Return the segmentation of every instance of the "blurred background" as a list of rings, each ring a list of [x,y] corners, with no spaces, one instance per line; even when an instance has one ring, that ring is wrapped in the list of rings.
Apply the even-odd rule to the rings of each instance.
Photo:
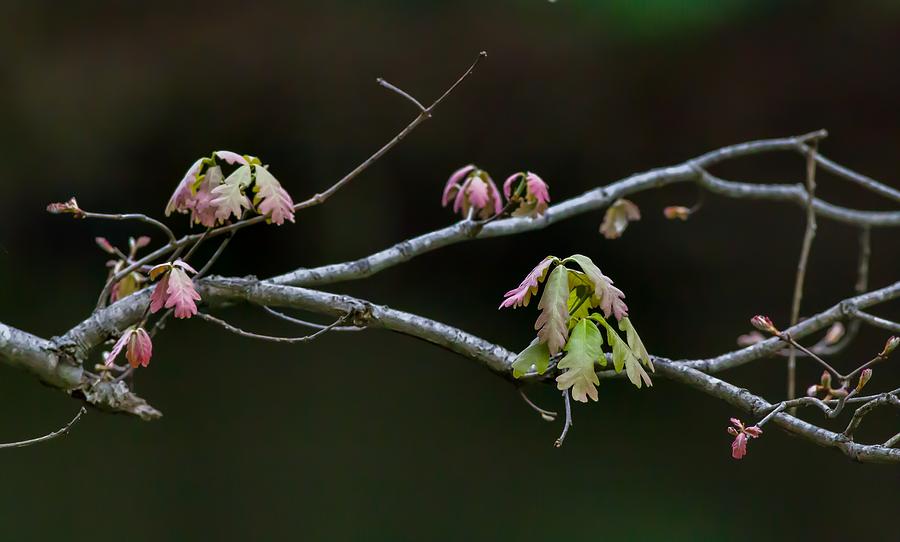
[[[444,181],[455,168],[473,161],[499,179],[525,168],[543,175],[556,202],[636,172],[676,163],[729,143],[829,129],[822,153],[896,187],[900,81],[893,56],[900,46],[900,10],[896,1],[618,0],[503,1],[337,0],[326,2],[4,2],[0,32],[0,153],[0,321],[51,338],[88,316],[107,273],[95,235],[119,244],[147,231],[133,224],[78,222],[44,213],[45,204],[75,195],[85,210],[161,214],[170,193],[194,159],[218,148],[259,155],[297,200],[326,188],[380,146],[416,116],[410,104],[374,83],[380,75],[429,104],[484,49],[490,56],[425,125],[325,205],[297,215],[297,224],[248,230],[237,236],[215,273],[266,277],[300,267],[354,259],[456,220],[438,201]],[[158,423],[90,412],[69,436],[40,446],[0,453],[0,523],[5,540],[195,540],[199,539],[432,540],[492,539],[651,540],[847,539],[896,540],[898,467],[854,464],[842,455],[768,429],[740,463],[730,458],[729,416],[747,416],[723,403],[659,378],[650,391],[604,380],[598,404],[575,405],[575,425],[562,450],[552,448],[561,426],[544,422],[522,403],[513,387],[468,360],[407,337],[376,331],[329,335],[302,347],[252,343],[198,320],[172,323],[157,339],[153,364],[137,376],[136,390],[166,415]],[[732,349],[754,313],[786,322],[804,221],[798,206],[707,197],[704,209],[685,223],[667,222],[660,211],[669,204],[693,205],[698,191],[687,184],[633,196],[644,217],[615,242],[597,234],[602,212],[583,215],[537,233],[454,245],[368,279],[329,288],[445,321],[517,351],[529,343],[536,309],[497,312],[502,295],[546,254],[588,253],[627,294],[632,316],[651,352],[674,358],[711,356]],[[0,365],[0,442],[30,438],[58,428],[73,415],[79,404],[25,374]],[[802,314],[814,313],[853,293],[857,231],[822,218],[812,254]],[[722,177],[753,182],[801,182],[803,159],[787,154],[741,159],[716,169]],[[784,397],[785,368],[781,357],[730,372],[725,377],[774,401]],[[873,230],[871,288],[897,281],[899,232]],[[833,202],[865,209],[890,209],[890,203],[821,173],[819,194]],[[251,306],[218,312],[246,328],[274,334],[300,334]],[[853,368],[881,349],[887,334],[866,327],[854,347],[832,361],[839,368]],[[880,442],[898,430],[898,412],[882,410],[867,418],[858,438]],[[892,390],[900,379],[896,363],[875,370],[872,391]],[[539,405],[562,408],[557,391],[540,386],[528,392]],[[800,389],[818,379],[819,368],[800,360]],[[188,231],[184,216],[167,221],[180,232]],[[885,317],[900,317],[897,306],[879,309]]]

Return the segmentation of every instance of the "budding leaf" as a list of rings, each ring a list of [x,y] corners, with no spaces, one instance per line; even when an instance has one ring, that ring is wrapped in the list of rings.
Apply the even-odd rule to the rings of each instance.
[[[641,366],[638,356],[619,335],[605,319],[598,315],[593,315],[592,318],[600,323],[607,329],[607,339],[612,348],[613,360],[614,367],[617,373],[621,372],[624,369],[628,378],[636,387],[640,388],[643,382],[648,387],[653,386],[649,376]]]
[[[267,216],[269,220],[277,225],[282,225],[286,219],[294,223],[293,201],[290,196],[273,175],[265,167],[259,166],[255,168],[256,176],[254,191],[255,192],[254,203],[257,207],[260,214]]]
[[[555,355],[563,348],[567,340],[568,330],[567,326],[568,314],[567,302],[569,297],[568,270],[563,266],[557,266],[551,273],[547,280],[538,308],[542,311],[535,324],[535,328],[541,341],[546,343],[551,354]]]
[[[517,357],[512,366],[514,378],[520,378],[529,372],[533,366],[537,374],[543,374],[547,369],[549,365],[550,354],[546,343],[541,342],[539,338],[535,338],[528,347],[523,350]]]
[[[624,293],[613,285],[613,281],[603,274],[590,258],[584,255],[576,254],[567,259],[575,261],[579,265],[594,287],[594,297],[598,306],[607,318],[612,314],[619,320],[627,316],[628,312],[628,308],[624,301]]]
[[[588,396],[595,401],[598,401],[597,387],[599,380],[594,369],[594,364],[599,361],[605,366],[605,357],[602,351],[603,340],[602,335],[595,323],[587,319],[582,319],[574,328],[565,347],[566,355],[560,360],[558,367],[566,371],[557,377],[557,386],[559,390],[571,389],[572,398],[578,401],[587,402]]]
[[[212,188],[213,200],[209,203],[216,208],[215,218],[224,221],[233,215],[239,220],[243,209],[251,209],[251,201],[243,194],[243,189],[251,184],[251,165],[242,165],[224,180],[223,184]]]
[[[630,221],[639,221],[641,217],[639,209],[634,203],[626,199],[619,199],[607,209],[599,231],[608,239],[615,239],[620,237],[627,227]]]
[[[537,265],[523,280],[518,287],[508,291],[504,296],[505,298],[499,308],[526,306],[529,304],[532,295],[536,294],[539,288],[539,285],[544,279],[550,266],[556,260],[553,256],[548,256]]]
[[[168,298],[165,304],[166,308],[175,308],[174,316],[177,318],[188,318],[197,313],[197,309],[195,301],[200,300],[201,296],[196,292],[192,280],[182,268],[174,266],[167,276],[168,282],[167,292]]]

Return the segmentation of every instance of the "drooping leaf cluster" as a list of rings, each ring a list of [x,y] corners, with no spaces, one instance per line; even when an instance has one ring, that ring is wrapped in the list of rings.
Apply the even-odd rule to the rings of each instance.
[[[191,214],[191,222],[211,227],[223,224],[231,219],[240,220],[246,211],[257,213],[266,217],[267,221],[281,226],[286,220],[294,222],[293,200],[279,182],[267,169],[258,158],[229,151],[215,151],[210,157],[198,159],[189,169],[171,197],[165,210],[166,217],[175,212]],[[219,160],[230,166],[237,166],[226,178]]]
[[[617,373],[624,371],[629,380],[637,387],[653,385],[645,367],[653,371],[652,361],[628,315],[628,308],[624,301],[624,293],[613,285],[613,281],[601,272],[589,257],[577,254],[564,259],[549,256],[541,261],[525,278],[519,286],[506,293],[501,308],[527,306],[544,282],[544,290],[538,303],[539,315],[535,323],[537,337],[517,357],[513,365],[513,374],[517,379],[531,372],[542,374],[548,370],[552,359],[557,359],[557,367],[561,372],[556,379],[558,390],[571,389],[573,399],[584,402],[589,398],[596,401],[598,380],[595,366],[606,367],[610,358]],[[618,332],[610,322],[613,317],[617,322]]]

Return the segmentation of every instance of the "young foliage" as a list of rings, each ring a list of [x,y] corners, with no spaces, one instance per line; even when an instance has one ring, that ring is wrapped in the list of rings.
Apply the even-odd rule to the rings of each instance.
[[[547,210],[550,200],[548,186],[539,176],[531,172],[521,172],[511,175],[504,183],[503,188],[504,194],[508,201],[519,203],[511,214],[516,217],[535,217],[543,215]]]
[[[538,305],[541,312],[535,324],[535,329],[540,340],[547,344],[550,354],[555,355],[565,346],[568,334],[568,303],[569,294],[568,271],[565,267],[560,265],[553,270],[547,280],[542,297]]]
[[[144,329],[140,328],[132,328],[123,333],[105,359],[105,364],[110,367],[124,348],[126,352],[126,357],[131,367],[136,368],[139,366],[147,367],[152,357],[152,341],[149,335]]]
[[[534,368],[535,372],[539,374],[544,374],[549,366],[550,353],[546,343],[542,342],[539,338],[535,338],[529,346],[519,353],[512,366],[514,378],[520,378],[529,372]]]
[[[608,239],[615,239],[620,237],[624,232],[630,222],[640,220],[641,217],[639,209],[634,203],[626,199],[617,199],[607,210],[600,228],[600,232]]]
[[[763,431],[760,427],[756,426],[745,427],[741,420],[732,417],[730,420],[734,427],[728,427],[727,432],[735,438],[732,444],[732,457],[738,460],[742,459],[747,453],[747,444],[751,438],[757,438],[761,436]]]
[[[150,312],[155,313],[164,308],[175,308],[174,315],[177,318],[189,318],[197,313],[196,301],[200,300],[201,296],[197,293],[188,272],[196,274],[195,270],[186,263],[180,260],[170,263],[162,264],[151,269],[150,274],[151,281],[161,277],[151,296]]]
[[[499,191],[488,173],[471,164],[454,172],[447,181],[442,196],[442,204],[445,208],[452,199],[454,212],[461,213],[463,217],[468,217],[471,211],[474,215],[482,219],[487,219],[502,212],[503,207]]]
[[[558,369],[565,371],[556,378],[559,389],[573,388],[572,393],[577,400],[586,401],[587,396],[596,400],[596,386],[599,382],[594,372],[594,364],[607,365],[606,354],[602,352],[603,338],[597,323],[606,328],[607,342],[612,352],[613,365],[616,372],[625,371],[630,381],[638,388],[653,385],[645,367],[653,371],[652,360],[627,314],[624,296],[587,256],[575,255],[563,260],[550,256],[541,261],[526,277],[518,287],[506,293],[501,308],[525,306],[532,295],[536,294],[549,269],[555,265],[548,277],[538,307],[541,311],[535,325],[538,337],[518,355],[513,365],[513,375],[518,378],[534,369],[539,374],[543,374],[549,365],[550,357],[564,349],[567,355],[558,363]],[[618,327],[625,335],[620,335],[602,314],[595,312],[597,308],[618,319]],[[576,264],[581,270],[567,268],[567,264]]]
[[[210,203],[216,210],[215,215],[218,220],[223,222],[233,215],[236,219],[240,219],[244,210],[252,207],[250,201],[245,194],[245,190],[252,183],[252,170],[250,165],[246,164],[239,167],[220,184],[211,189],[213,198]]]
[[[264,166],[256,166],[255,171],[255,184],[254,191],[256,195],[253,201],[261,215],[266,216],[269,221],[278,225],[282,225],[286,219],[294,223],[293,201],[290,196],[284,189],[275,177]]]
[[[566,371],[557,378],[557,388],[563,390],[571,388],[572,399],[586,403],[589,396],[594,401],[598,400],[597,387],[599,381],[594,368],[595,362],[606,366],[606,360],[602,350],[603,341],[602,334],[594,323],[588,319],[583,319],[574,327],[565,347],[566,355],[558,362],[558,367]]]
[[[598,307],[600,307],[607,319],[612,313],[618,321],[627,316],[628,312],[628,308],[623,299],[625,297],[624,293],[613,285],[613,281],[602,273],[589,257],[577,254],[566,259],[577,263],[590,281],[594,288],[594,299]]]

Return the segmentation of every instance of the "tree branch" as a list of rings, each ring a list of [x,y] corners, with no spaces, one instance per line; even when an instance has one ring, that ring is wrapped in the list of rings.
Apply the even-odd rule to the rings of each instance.
[[[73,419],[64,427],[56,431],[41,437],[23,441],[8,443],[0,443],[0,449],[9,448],[21,448],[48,441],[67,434],[71,427],[79,421],[81,417],[86,411],[85,407],[81,407]]]

